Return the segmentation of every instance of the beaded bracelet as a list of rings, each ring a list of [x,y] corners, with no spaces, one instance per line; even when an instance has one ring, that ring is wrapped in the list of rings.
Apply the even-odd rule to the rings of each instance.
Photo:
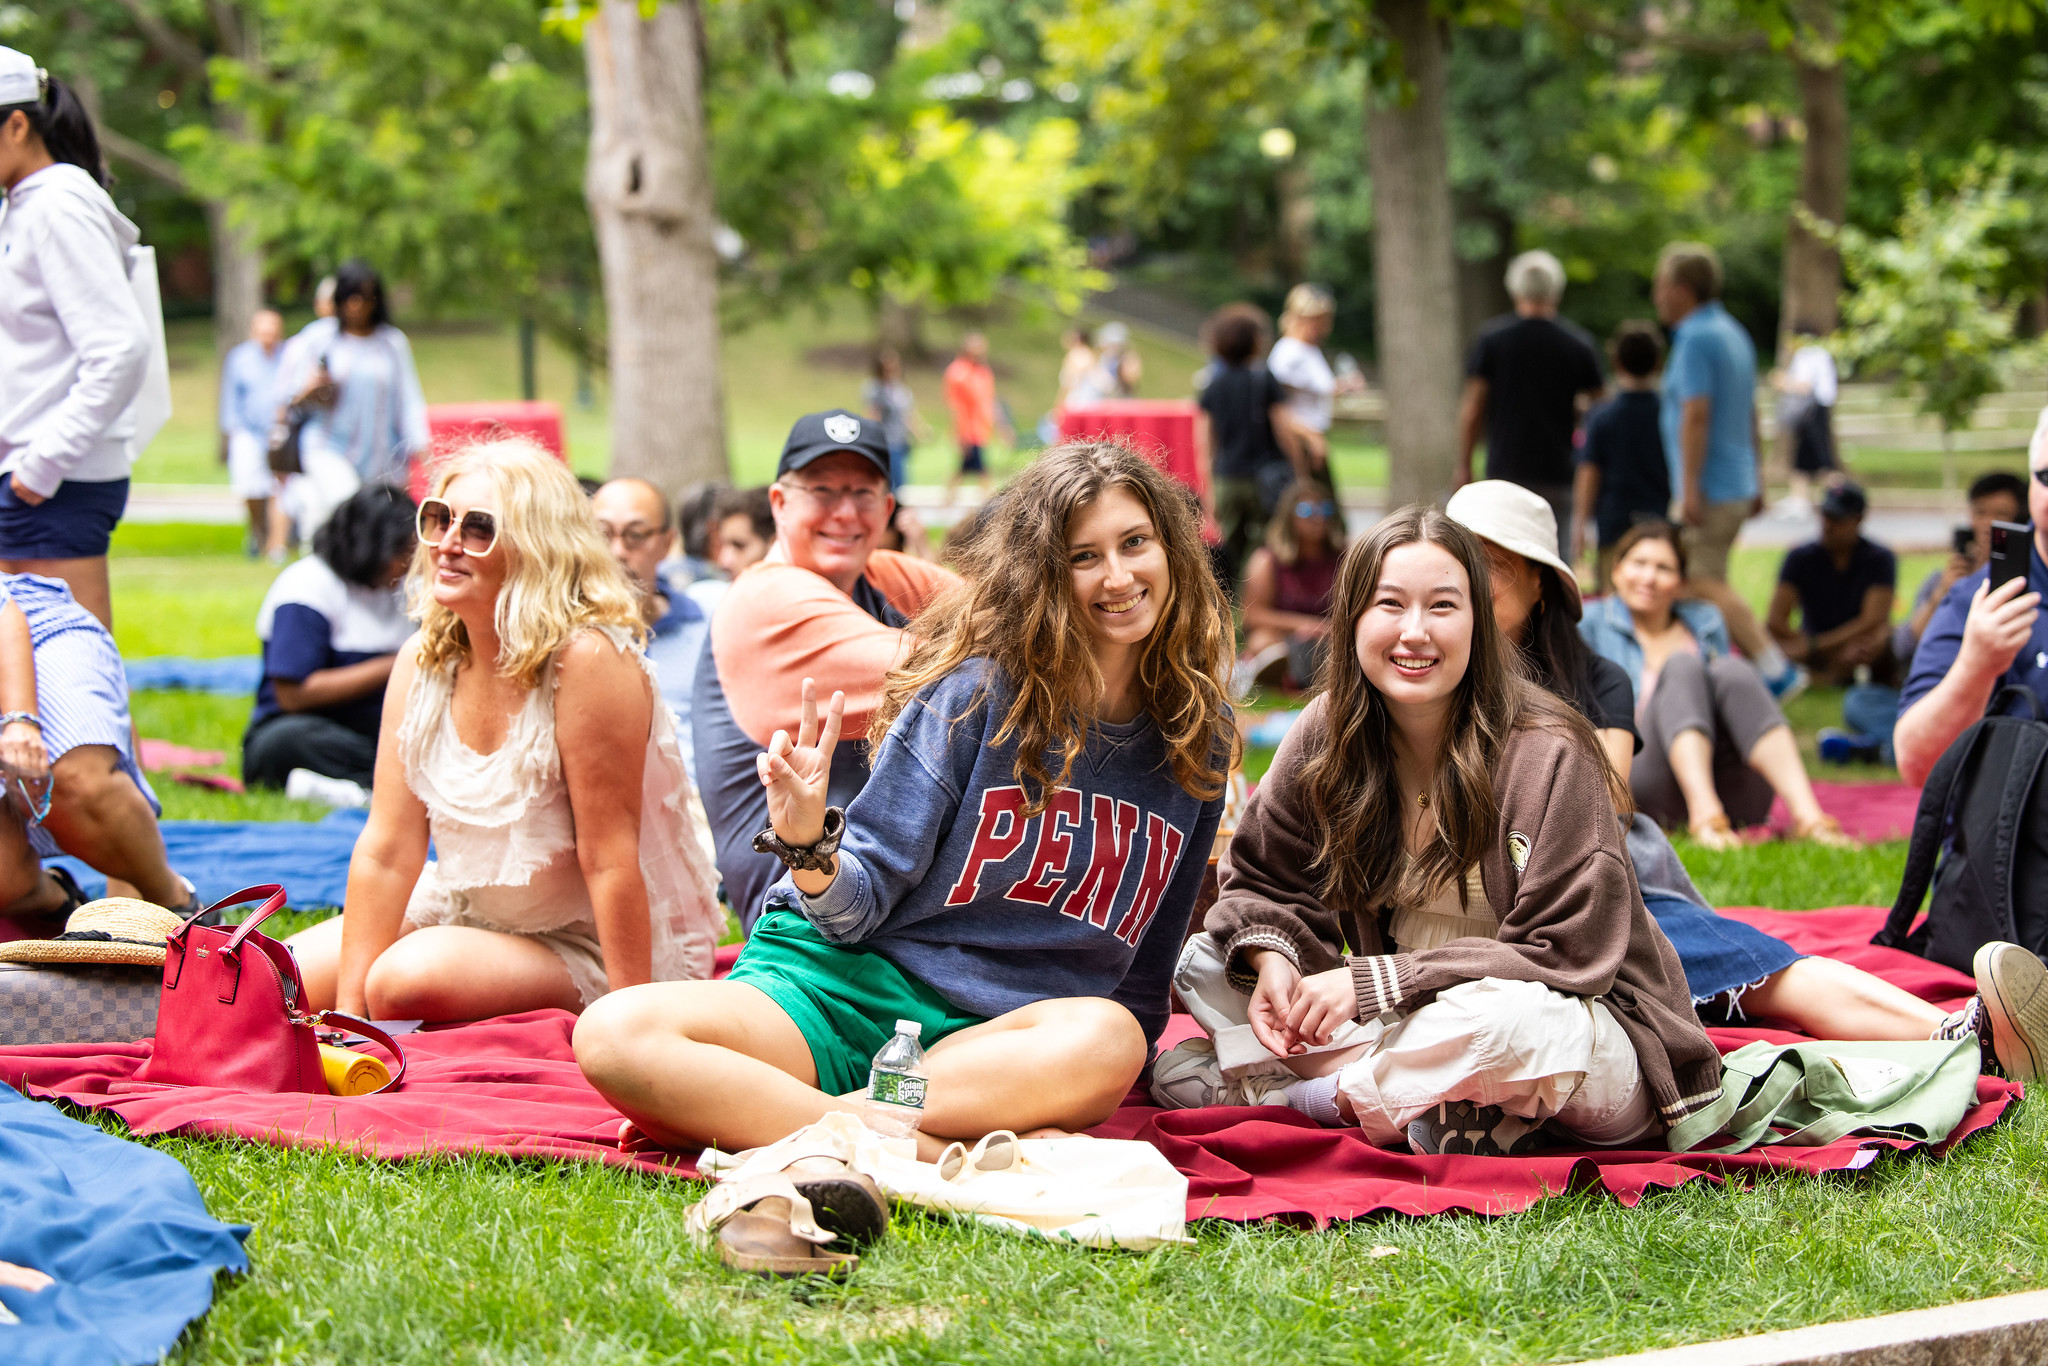
[[[39,731],[43,728],[43,724],[39,716],[35,712],[21,711],[0,712],[0,728],[16,722],[26,722],[36,727]]]
[[[803,847],[792,846],[783,841],[771,827],[757,834],[752,841],[754,851],[774,855],[787,867],[801,871],[824,871],[831,867],[832,861],[838,850],[845,831],[845,819],[843,809],[829,806],[823,820],[823,835],[815,844]]]

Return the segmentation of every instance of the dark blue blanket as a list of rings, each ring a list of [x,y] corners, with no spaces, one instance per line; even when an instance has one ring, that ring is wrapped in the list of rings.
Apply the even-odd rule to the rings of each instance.
[[[343,903],[350,856],[368,814],[361,810],[334,811],[316,823],[268,822],[163,821],[161,826],[171,867],[195,882],[202,900],[210,903],[244,887],[272,882],[283,883],[293,908],[340,907]],[[90,897],[102,895],[106,878],[74,858],[60,857],[46,862],[65,865]]]
[[[217,1271],[246,1272],[250,1264],[241,1244],[250,1228],[223,1224],[211,1217],[189,1173],[171,1156],[104,1133],[0,1084],[0,1260],[42,1271],[55,1281],[36,1293],[0,1285],[0,1360],[12,1366],[124,1366],[156,1362],[174,1345],[187,1324],[209,1311]]]
[[[222,658],[150,657],[125,660],[125,667],[130,690],[182,690],[253,696],[261,680],[261,655]]]

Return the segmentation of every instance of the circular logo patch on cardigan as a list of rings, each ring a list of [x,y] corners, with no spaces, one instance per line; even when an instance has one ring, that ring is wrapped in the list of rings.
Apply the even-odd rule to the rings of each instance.
[[[1518,830],[1509,832],[1507,839],[1509,856],[1514,869],[1518,872],[1525,870],[1531,847],[1531,842],[1528,836]]]

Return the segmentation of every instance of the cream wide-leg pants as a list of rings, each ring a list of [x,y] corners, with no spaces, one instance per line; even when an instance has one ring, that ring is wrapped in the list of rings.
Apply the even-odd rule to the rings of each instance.
[[[1336,1072],[1337,1089],[1348,1099],[1363,1133],[1378,1146],[1405,1147],[1407,1124],[1445,1101],[1493,1105],[1536,1126],[1550,1119],[1589,1145],[1618,1147],[1651,1130],[1654,1113],[1631,1042],[1604,1003],[1553,991],[1539,983],[1485,978],[1444,989],[1432,1002],[1407,1012],[1390,1012],[1369,1023],[1346,1022],[1315,1053],[1365,1048]],[[1189,940],[1177,967],[1173,985],[1191,1014],[1215,1042],[1218,1062],[1228,1076],[1287,1071],[1286,1064],[1258,1043],[1249,1026],[1249,996],[1228,984],[1218,941],[1204,932]]]

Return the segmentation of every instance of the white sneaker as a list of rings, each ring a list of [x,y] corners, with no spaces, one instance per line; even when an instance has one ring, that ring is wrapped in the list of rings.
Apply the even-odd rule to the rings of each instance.
[[[1290,1071],[1284,1075],[1254,1074],[1232,1079],[1223,1077],[1212,1041],[1205,1037],[1190,1038],[1161,1054],[1154,1065],[1151,1093],[1157,1104],[1168,1109],[1192,1109],[1213,1106],[1287,1106],[1285,1088],[1297,1079]]]
[[[288,774],[284,791],[289,798],[323,804],[336,809],[361,809],[369,806],[369,791],[351,780],[326,776],[303,768],[294,768]]]

